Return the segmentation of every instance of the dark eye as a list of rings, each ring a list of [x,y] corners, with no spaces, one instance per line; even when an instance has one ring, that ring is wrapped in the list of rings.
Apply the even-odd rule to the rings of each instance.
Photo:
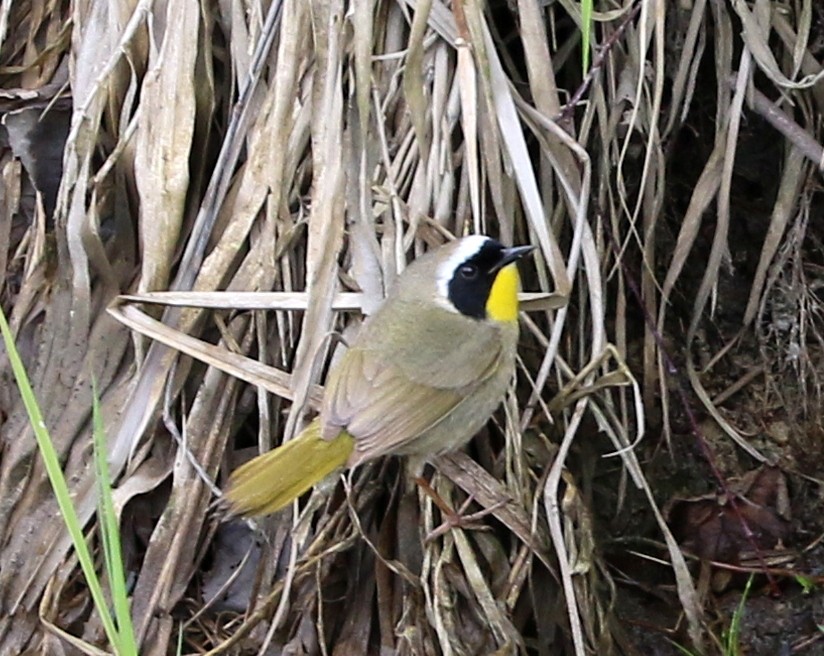
[[[465,264],[460,267],[459,272],[462,278],[467,280],[471,280],[475,279],[478,275],[478,266],[471,264]]]

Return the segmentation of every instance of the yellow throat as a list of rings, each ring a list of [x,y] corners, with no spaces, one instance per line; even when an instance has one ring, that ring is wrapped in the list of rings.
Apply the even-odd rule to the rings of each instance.
[[[520,284],[518,270],[515,262],[505,266],[497,273],[489,294],[485,307],[487,315],[490,319],[501,322],[510,322],[517,321],[519,308],[518,295]]]

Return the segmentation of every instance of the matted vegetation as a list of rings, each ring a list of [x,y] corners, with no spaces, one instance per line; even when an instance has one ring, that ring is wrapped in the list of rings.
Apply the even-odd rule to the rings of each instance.
[[[777,654],[779,644],[746,618],[750,606],[769,619],[779,615],[765,591],[788,596],[793,618],[779,638],[800,652],[823,639],[815,604],[822,554],[822,272],[821,193],[824,13],[814,0],[594,2],[591,26],[583,25],[578,2],[360,1],[187,2],[22,0],[0,3],[0,99],[5,139],[0,164],[1,297],[83,522],[92,527],[97,505],[92,439],[92,379],[96,380],[107,430],[134,625],[143,654],[188,653],[613,654],[728,651],[731,634],[754,653]],[[223,517],[217,500],[228,473],[242,460],[291,436],[317,405],[325,372],[363,316],[375,308],[404,264],[428,247],[471,231],[538,246],[536,258],[522,266],[525,296],[518,377],[494,422],[466,451],[432,460],[432,485],[446,502],[476,516],[477,529],[442,529],[440,510],[424,492],[409,492],[399,460],[379,461],[318,489],[293,509],[252,525]],[[105,648],[105,639],[50,488],[4,352],[0,460],[0,653],[74,653],[61,631]],[[774,565],[767,552],[790,543],[805,559]],[[591,34],[590,65],[583,71],[582,34]],[[751,570],[757,573],[745,604],[736,604]]]

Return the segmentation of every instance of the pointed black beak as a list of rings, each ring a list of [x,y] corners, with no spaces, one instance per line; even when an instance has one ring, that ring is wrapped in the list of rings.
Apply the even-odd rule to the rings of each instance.
[[[504,248],[501,253],[501,258],[491,271],[492,272],[498,271],[507,265],[522,258],[532,252],[536,247],[532,245],[527,245],[508,248]]]

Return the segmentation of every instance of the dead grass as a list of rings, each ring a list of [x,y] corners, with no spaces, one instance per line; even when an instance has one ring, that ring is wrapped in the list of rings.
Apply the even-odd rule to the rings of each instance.
[[[581,76],[577,2],[413,2],[221,2],[0,2],[0,69],[6,142],[0,154],[0,253],[6,272],[0,291],[83,517],[91,522],[95,506],[90,430],[92,372],[106,416],[142,654],[172,654],[181,631],[185,652],[355,654],[632,653],[632,637],[616,612],[615,574],[596,546],[602,517],[622,514],[626,495],[641,493],[685,619],[680,639],[698,650],[711,643],[694,579],[658,508],[668,495],[652,489],[637,454],[651,413],[655,435],[671,445],[682,399],[714,419],[741,452],[767,460],[712,398],[712,366],[728,347],[722,343],[699,365],[695,348],[718,311],[719,287],[736,255],[737,179],[747,132],[781,140],[773,179],[755,176],[770,200],[738,295],[747,300],[732,322],[739,335],[760,333],[764,365],[779,387],[788,370],[802,382],[792,399],[794,420],[808,421],[820,388],[821,297],[808,281],[810,214],[820,211],[823,15],[811,0],[781,6],[768,2],[596,2],[594,70]],[[348,335],[377,304],[407,261],[428,247],[469,231],[540,247],[524,274],[528,291],[519,375],[489,436],[469,450],[434,461],[433,485],[449,504],[489,510],[481,531],[448,531],[421,542],[441,521],[429,497],[405,498],[396,462],[376,462],[354,473],[337,490],[317,490],[296,516],[285,513],[254,526],[221,522],[212,505],[226,475],[240,460],[289,436],[317,403],[327,362],[334,357],[334,330]],[[103,635],[84,591],[4,358],[0,447],[0,638],[4,653],[69,653],[43,622],[95,639]],[[620,454],[618,493],[600,496],[580,441]],[[782,348],[781,330],[793,331],[793,354]],[[777,300],[787,286],[797,292],[789,304]]]

